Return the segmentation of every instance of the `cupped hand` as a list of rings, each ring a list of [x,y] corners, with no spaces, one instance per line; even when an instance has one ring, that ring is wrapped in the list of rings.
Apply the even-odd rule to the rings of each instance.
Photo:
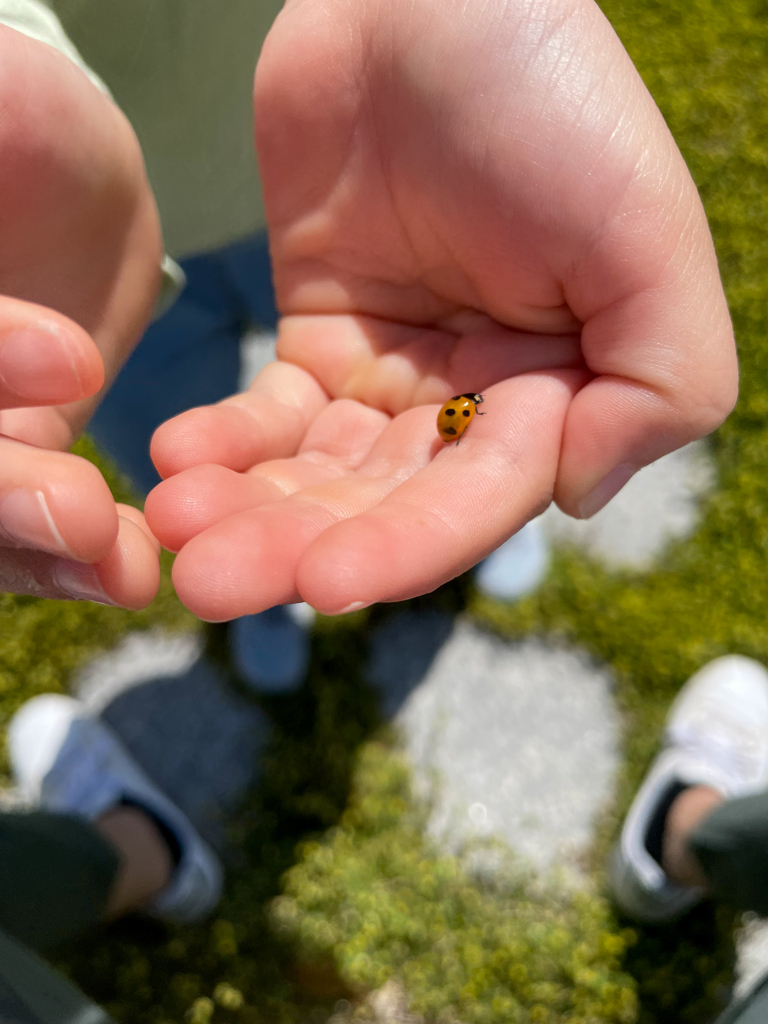
[[[159,580],[157,545],[138,511],[115,505],[105,481],[93,466],[66,451],[149,319],[158,289],[161,245],[156,212],[135,136],[121,112],[76,66],[58,52],[11,29],[0,27],[0,160],[4,169],[0,200],[0,590],[58,598],[84,598],[139,608],[151,601]]]
[[[173,576],[181,599],[204,618],[221,619],[300,597],[326,613],[426,592],[481,559],[553,498],[569,514],[588,517],[605,504],[637,469],[719,425],[736,400],[737,372],[731,328],[710,236],[695,187],[657,108],[608,23],[590,0],[440,0],[291,0],[265,43],[256,78],[256,124],[281,322],[277,365],[262,373],[249,393],[208,409],[194,410],[161,427],[152,452],[165,481],[150,498],[148,520],[163,543],[179,552]],[[442,446],[434,426],[438,405],[455,393],[481,391],[487,399],[459,446]]]

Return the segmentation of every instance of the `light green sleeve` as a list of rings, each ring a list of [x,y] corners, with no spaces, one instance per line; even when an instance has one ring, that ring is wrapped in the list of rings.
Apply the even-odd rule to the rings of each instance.
[[[40,0],[0,0],[0,23],[16,30],[32,38],[50,45],[64,54],[82,69],[99,89],[109,95],[109,91],[103,81],[86,65],[78,51],[64,31],[57,17],[51,8]]]
[[[84,71],[95,85],[107,95],[112,95],[103,80],[90,69],[64,31],[54,11],[40,0],[0,0],[0,23],[21,32],[31,38],[49,45],[60,51]],[[156,306],[155,317],[160,316],[170,307],[184,288],[185,276],[180,267],[169,257],[165,256],[162,263],[162,282]]]

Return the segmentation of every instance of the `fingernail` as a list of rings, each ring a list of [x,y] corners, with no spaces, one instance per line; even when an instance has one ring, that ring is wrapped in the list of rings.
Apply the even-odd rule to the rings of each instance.
[[[76,600],[85,600],[107,605],[115,606],[116,604],[104,591],[95,569],[92,565],[61,559],[55,563],[52,573],[53,581],[65,594]]]
[[[0,529],[7,540],[20,547],[46,551],[54,554],[69,553],[69,550],[61,535],[49,510],[45,495],[42,491],[19,488],[8,493],[0,503]]]
[[[597,486],[578,503],[579,518],[587,519],[594,515],[604,507],[621,489],[637,471],[639,467],[628,463],[622,463],[617,466],[603,478]]]
[[[353,612],[370,606],[371,602],[356,601],[336,612],[330,614],[341,615]]]
[[[82,380],[78,369],[77,342],[63,330],[50,326],[15,330],[0,337],[0,383],[9,391],[21,397],[43,401],[54,400],[82,391]]]

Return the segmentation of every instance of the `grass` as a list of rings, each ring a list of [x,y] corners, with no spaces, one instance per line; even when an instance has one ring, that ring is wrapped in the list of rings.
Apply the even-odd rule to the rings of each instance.
[[[146,921],[127,920],[59,955],[59,962],[123,1024],[170,1024],[175,1021],[290,1022],[324,1020],[337,999],[344,1006],[393,975],[405,981],[415,1010],[433,1020],[551,1022],[699,1023],[711,1019],[727,995],[732,954],[729,915],[702,908],[675,929],[629,931],[598,895],[543,894],[513,867],[492,886],[467,876],[457,860],[440,855],[424,840],[419,809],[410,798],[407,771],[376,715],[373,697],[361,678],[369,630],[387,611],[378,609],[317,625],[311,676],[300,694],[264,703],[276,726],[264,776],[234,826],[241,857],[230,873],[227,893],[214,922],[169,931]],[[657,743],[666,707],[687,676],[707,659],[734,650],[768,662],[768,219],[766,210],[768,142],[768,4],[763,0],[604,0],[603,5],[670,125],[697,182],[711,223],[736,329],[743,371],[738,409],[711,442],[720,480],[694,537],[672,546],[658,569],[648,573],[609,572],[574,551],[560,551],[548,581],[536,595],[512,609],[473,596],[461,580],[416,604],[468,610],[480,622],[510,638],[533,634],[568,638],[612,666],[626,726],[626,760],[615,806],[604,822],[594,856],[596,883],[605,850]],[[86,605],[48,603],[8,596],[0,598],[0,715],[5,718],[32,693],[65,688],[70,671],[97,649],[112,645],[124,631],[154,624],[189,629],[191,621],[171,595],[166,566],[162,595],[148,612],[137,615]],[[222,650],[221,633],[213,630],[208,643],[214,655]]]

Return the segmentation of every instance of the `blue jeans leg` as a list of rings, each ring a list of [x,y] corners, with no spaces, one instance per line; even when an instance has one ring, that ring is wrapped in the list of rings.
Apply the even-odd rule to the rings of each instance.
[[[167,313],[149,327],[87,428],[103,450],[111,456],[139,490],[146,493],[161,481],[149,457],[149,445],[153,433],[162,422],[192,407],[215,403],[237,391],[240,367],[240,340],[250,325],[274,330],[277,318],[266,235],[262,233],[217,252],[195,256],[180,262],[187,277],[187,288]],[[292,689],[302,681],[309,659],[309,631],[280,607],[238,620],[232,627],[233,655],[240,673],[254,688],[274,692]]]
[[[166,420],[194,406],[214,403],[237,391],[240,362],[240,340],[249,323],[250,311],[238,285],[232,280],[231,261],[224,252],[191,257],[181,264],[187,276],[187,287],[173,306],[158,320],[150,326],[92,419],[88,429],[97,442],[145,494],[161,480],[149,458],[149,444],[155,429]]]

